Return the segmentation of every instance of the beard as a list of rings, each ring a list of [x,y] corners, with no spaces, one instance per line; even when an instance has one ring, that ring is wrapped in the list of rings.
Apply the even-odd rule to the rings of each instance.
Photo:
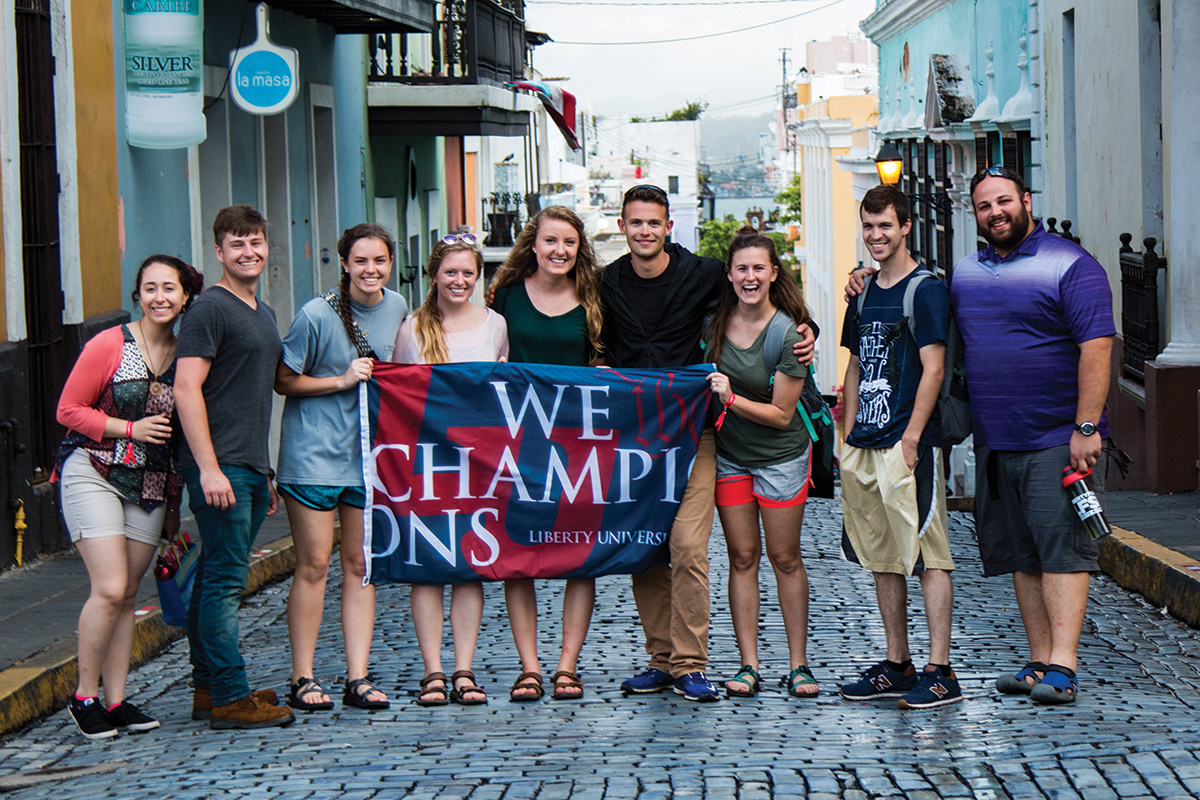
[[[1016,247],[1029,233],[1031,226],[1031,214],[1020,204],[1019,211],[1014,215],[1006,215],[1009,223],[1009,232],[1002,236],[996,234],[986,225],[977,222],[978,233],[995,248],[1005,250],[1010,250]]]

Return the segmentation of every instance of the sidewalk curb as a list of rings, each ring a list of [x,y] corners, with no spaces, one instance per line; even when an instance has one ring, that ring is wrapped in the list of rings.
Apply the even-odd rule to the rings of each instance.
[[[77,658],[78,640],[75,634],[61,640],[42,652],[0,672],[0,735],[5,735],[64,706],[76,687],[78,671]],[[283,536],[252,552],[247,585],[243,595],[252,595],[268,585],[290,575],[295,567],[296,560],[292,536]],[[135,624],[131,667],[139,666],[154,657],[171,642],[184,636],[184,629],[168,626],[163,622],[160,609],[155,603],[138,609]]]
[[[1194,628],[1200,628],[1200,565],[1192,558],[1151,541],[1131,531],[1114,527],[1112,535],[1100,541],[1099,560],[1101,569],[1124,588],[1141,594],[1156,607],[1164,608],[1172,615]]]

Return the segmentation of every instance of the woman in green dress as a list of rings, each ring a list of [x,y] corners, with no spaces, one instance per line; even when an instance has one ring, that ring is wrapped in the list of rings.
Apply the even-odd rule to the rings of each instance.
[[[492,308],[505,317],[508,327],[510,361],[582,366],[598,362],[602,349],[599,287],[593,248],[585,233],[582,220],[570,209],[553,205],[539,212],[527,223],[493,281]],[[537,649],[537,604],[533,579],[505,581],[505,594],[510,624],[521,661],[522,672],[510,690],[510,700],[517,702],[535,701],[544,695]],[[554,699],[580,699],[584,693],[576,666],[590,623],[595,597],[594,579],[567,580],[563,602],[562,650],[552,679]]]

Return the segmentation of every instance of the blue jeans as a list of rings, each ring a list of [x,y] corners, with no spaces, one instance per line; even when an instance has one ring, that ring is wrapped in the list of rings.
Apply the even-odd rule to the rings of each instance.
[[[248,578],[250,550],[269,507],[269,489],[267,476],[246,468],[222,465],[221,469],[231,484],[236,500],[232,508],[222,511],[206,503],[198,468],[185,469],[182,474],[189,492],[189,506],[195,517],[202,547],[200,560],[190,600],[187,625],[194,685],[210,689],[214,706],[230,704],[251,694],[239,646],[238,610]]]

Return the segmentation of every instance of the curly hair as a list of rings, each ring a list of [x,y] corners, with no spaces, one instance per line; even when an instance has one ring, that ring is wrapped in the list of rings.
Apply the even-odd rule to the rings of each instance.
[[[760,248],[766,251],[769,261],[777,269],[777,278],[770,283],[768,298],[774,307],[783,311],[798,324],[809,322],[810,314],[799,288],[791,276],[791,272],[783,266],[772,239],[747,225],[740,229],[732,240],[726,262],[725,272],[728,276],[734,255],[741,250],[751,248]],[[712,362],[719,364],[729,316],[739,301],[730,281],[725,281],[705,337],[710,344],[708,350]]]
[[[135,287],[131,293],[131,297],[135,305],[139,303],[140,291],[143,275],[146,269],[153,264],[161,264],[175,270],[179,277],[179,285],[186,294],[186,298],[179,313],[183,313],[203,289],[204,279],[202,274],[193,267],[178,257],[165,254],[154,254],[146,258],[140,265],[135,278]]]
[[[577,232],[579,240],[574,266],[569,274],[574,283],[576,295],[585,312],[588,343],[592,357],[598,357],[603,351],[600,294],[597,262],[592,244],[586,234],[583,221],[573,210],[563,206],[550,206],[536,213],[525,225],[505,261],[495,274],[490,287],[492,291],[522,282],[537,272],[537,260],[533,249],[541,223],[545,220],[557,220],[571,225]]]
[[[475,246],[460,240],[450,244],[440,241],[434,247],[426,266],[426,274],[431,285],[422,304],[413,314],[416,338],[423,360],[429,364],[447,363],[449,358],[441,309],[438,305],[438,297],[436,280],[441,264],[448,255],[455,252],[469,252],[474,256],[479,276],[483,275],[484,263],[482,252]]]
[[[352,343],[358,342],[355,332],[356,323],[353,319],[350,303],[350,275],[346,265],[354,244],[363,239],[371,238],[380,240],[388,250],[389,257],[394,263],[396,244],[390,233],[381,225],[370,223],[362,223],[344,231],[337,243],[337,250],[342,263],[339,286],[338,312],[344,327]],[[359,356],[364,357],[369,354],[360,352]]]

